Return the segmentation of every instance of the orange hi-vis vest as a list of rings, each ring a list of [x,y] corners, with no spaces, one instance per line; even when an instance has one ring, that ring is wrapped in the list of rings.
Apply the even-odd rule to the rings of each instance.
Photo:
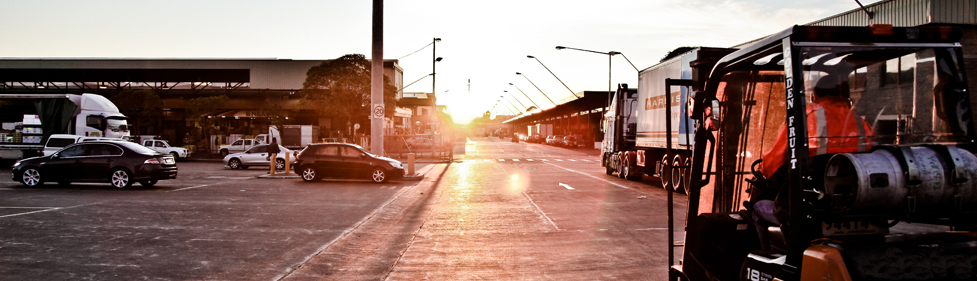
[[[807,131],[810,156],[832,153],[865,152],[869,150],[874,139],[874,133],[871,128],[860,116],[856,116],[851,109],[848,99],[835,96],[820,97],[817,102],[807,105]],[[788,144],[787,128],[785,124],[779,131],[776,142],[772,148],[763,155],[762,172],[766,178],[770,178],[779,167],[786,161]]]

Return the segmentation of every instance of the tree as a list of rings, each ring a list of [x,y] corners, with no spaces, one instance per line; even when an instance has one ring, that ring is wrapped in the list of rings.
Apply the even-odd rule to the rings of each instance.
[[[318,116],[326,117],[338,117],[345,125],[364,121],[370,116],[371,98],[371,62],[361,54],[349,54],[332,60],[326,61],[309,69],[307,77],[299,94],[302,104],[307,108],[314,108]],[[385,115],[392,115],[395,111],[396,88],[388,77],[384,76],[384,91]]]
[[[154,129],[162,119],[162,101],[155,91],[149,89],[137,90],[130,90],[126,89],[108,98],[119,108],[121,113],[127,116],[129,121],[129,125],[132,126],[131,134],[135,135],[146,134],[157,134],[160,132]]]

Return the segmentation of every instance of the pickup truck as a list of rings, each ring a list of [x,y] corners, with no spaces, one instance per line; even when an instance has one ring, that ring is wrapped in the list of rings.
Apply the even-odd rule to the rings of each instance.
[[[146,147],[154,150],[161,153],[172,155],[176,159],[182,159],[186,160],[190,155],[189,150],[181,147],[173,147],[169,145],[167,141],[163,140],[144,140],[142,145]]]
[[[265,143],[260,139],[239,139],[228,145],[223,145],[219,147],[219,152],[222,157],[224,157],[230,154],[241,152],[243,152],[253,147]]]

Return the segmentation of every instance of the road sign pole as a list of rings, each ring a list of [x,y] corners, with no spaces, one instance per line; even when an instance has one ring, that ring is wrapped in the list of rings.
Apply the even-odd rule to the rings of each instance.
[[[384,108],[383,93],[383,4],[383,0],[373,0],[372,43],[371,93],[371,104],[374,105],[371,109],[371,145],[370,151],[378,155],[385,155],[383,148],[383,143],[384,125],[385,121],[383,113]],[[379,118],[377,112],[378,108],[376,105],[379,105]]]

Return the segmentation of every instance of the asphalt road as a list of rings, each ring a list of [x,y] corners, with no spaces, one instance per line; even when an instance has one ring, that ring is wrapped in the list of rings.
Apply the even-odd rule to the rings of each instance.
[[[11,181],[7,166],[0,170],[0,208],[0,279],[5,280],[231,280],[460,280],[483,279],[526,280],[564,279],[569,280],[666,280],[667,259],[665,191],[653,181],[633,182],[605,175],[596,152],[591,149],[567,149],[538,144],[514,143],[493,138],[472,138],[452,163],[421,164],[419,168],[428,171],[423,181],[394,181],[379,185],[363,181],[329,181],[305,183],[297,179],[258,179],[265,169],[227,170],[218,162],[181,162],[178,179],[160,182],[154,187],[117,190],[106,184],[81,184],[65,187],[52,184],[29,189]],[[686,204],[684,195],[677,195],[675,214],[681,227]]]

